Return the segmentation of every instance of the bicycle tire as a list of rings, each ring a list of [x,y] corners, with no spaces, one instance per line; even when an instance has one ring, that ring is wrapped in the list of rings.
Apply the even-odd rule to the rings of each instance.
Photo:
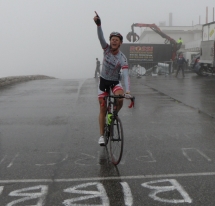
[[[123,129],[122,123],[119,117],[115,117],[112,121],[110,129],[110,148],[111,160],[114,165],[118,165],[119,164],[122,157],[123,151],[124,138]]]

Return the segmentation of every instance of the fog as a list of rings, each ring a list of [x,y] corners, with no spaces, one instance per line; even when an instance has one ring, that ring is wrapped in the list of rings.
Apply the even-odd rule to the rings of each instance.
[[[103,52],[99,43],[97,35],[96,26],[93,20],[95,10],[100,15],[105,38],[108,42],[108,35],[113,31],[119,31],[125,37],[128,32],[130,32],[132,23],[154,23],[158,26],[160,21],[166,21],[167,26],[169,22],[169,13],[172,13],[173,20],[172,21],[173,26],[191,26],[199,23],[199,16],[201,16],[201,23],[205,23],[206,9],[208,5],[209,16],[208,20],[210,23],[213,19],[213,8],[215,5],[215,0],[182,0],[178,1],[170,0],[0,0],[0,24],[1,28],[0,35],[0,49],[1,61],[0,78],[3,77],[21,75],[33,75],[37,74],[46,75],[58,78],[66,79],[93,78],[96,64],[97,56],[101,61]],[[140,34],[140,29],[136,28],[135,32]]]

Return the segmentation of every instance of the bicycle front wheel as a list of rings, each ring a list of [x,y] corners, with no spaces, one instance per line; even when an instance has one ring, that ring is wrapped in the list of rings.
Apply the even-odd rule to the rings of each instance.
[[[115,165],[118,165],[122,157],[123,151],[123,145],[124,141],[123,128],[122,123],[119,117],[116,117],[116,118],[112,120],[110,131],[110,151],[112,163]]]

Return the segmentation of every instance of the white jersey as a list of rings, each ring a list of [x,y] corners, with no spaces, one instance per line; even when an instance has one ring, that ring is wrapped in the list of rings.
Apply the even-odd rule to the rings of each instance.
[[[103,33],[100,25],[97,27],[98,35],[102,47],[104,50],[104,56],[103,60],[102,65],[101,77],[107,80],[114,81],[119,81],[120,79],[120,72],[122,68],[122,70],[124,79],[124,83],[126,88],[126,91],[130,91],[130,81],[128,73],[128,65],[126,56],[120,51],[115,55],[112,54],[110,45],[106,42],[103,36]]]

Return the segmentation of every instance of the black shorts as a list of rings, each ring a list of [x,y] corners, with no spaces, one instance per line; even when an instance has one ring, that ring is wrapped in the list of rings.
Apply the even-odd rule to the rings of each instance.
[[[113,93],[118,90],[123,90],[123,88],[120,82],[119,81],[115,81],[105,80],[104,78],[100,77],[100,81],[98,85],[98,97],[103,97],[108,95],[110,91],[110,87]]]

